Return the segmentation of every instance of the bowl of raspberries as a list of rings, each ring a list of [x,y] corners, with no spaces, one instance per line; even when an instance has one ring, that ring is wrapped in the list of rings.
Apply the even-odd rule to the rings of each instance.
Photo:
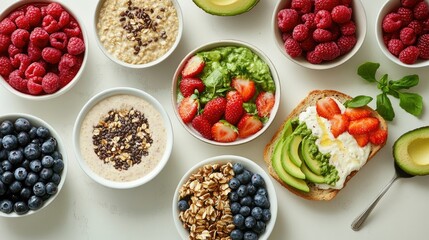
[[[366,15],[361,0],[281,0],[276,5],[272,19],[273,30],[276,44],[284,55],[296,64],[312,69],[328,69],[339,65],[345,62],[353,56],[360,48],[365,38],[366,32]]]
[[[380,10],[376,22],[376,36],[378,44],[383,53],[391,60],[401,66],[416,68],[421,67],[428,66],[429,52],[429,6],[427,1],[419,0],[391,0],[386,2]]]
[[[69,8],[57,2],[42,0],[32,0],[28,1],[17,1],[0,14],[0,82],[6,89],[23,98],[34,100],[51,99],[66,92],[78,81],[84,68],[88,53],[88,43],[86,33],[81,23]]]

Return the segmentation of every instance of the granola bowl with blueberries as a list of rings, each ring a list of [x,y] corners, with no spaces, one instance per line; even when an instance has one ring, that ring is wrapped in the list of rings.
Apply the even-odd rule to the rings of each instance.
[[[17,1],[0,14],[0,83],[8,90],[17,96],[31,100],[40,100],[51,99],[61,95],[70,90],[80,78],[86,64],[88,53],[88,42],[85,29],[78,17],[66,6],[62,3],[46,0],[30,0],[26,1]]]
[[[172,207],[174,221],[179,234],[182,239],[268,239],[276,222],[277,210],[277,200],[275,191],[272,181],[262,168],[251,160],[244,157],[232,155],[222,155],[209,158],[200,162],[187,171],[179,182],[174,194]]]
[[[0,116],[0,214],[1,217],[18,217],[27,216],[38,212],[50,205],[58,195],[63,186],[66,177],[68,161],[64,145],[59,135],[53,127],[40,118],[31,115],[20,113],[11,113]]]
[[[100,184],[111,188],[124,189],[137,187],[153,179],[161,171],[168,161],[172,150],[173,142],[173,132],[169,118],[163,107],[155,98],[143,91],[132,88],[123,87],[108,89],[97,94],[86,103],[79,113],[74,126],[73,135],[74,149],[79,165],[88,176]]]
[[[94,30],[96,34],[96,39],[99,46],[102,51],[109,59],[118,64],[126,67],[135,68],[144,68],[156,65],[166,59],[175,49],[180,41],[183,28],[183,22],[181,9],[177,0],[100,0],[97,5],[94,17]]]

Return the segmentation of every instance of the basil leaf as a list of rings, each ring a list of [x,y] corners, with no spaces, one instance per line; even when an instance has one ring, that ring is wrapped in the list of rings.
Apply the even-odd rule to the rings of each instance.
[[[382,93],[378,95],[377,94],[376,107],[377,107],[376,110],[384,119],[388,121],[392,121],[395,116],[395,115],[391,102],[386,93]]]
[[[418,85],[419,81],[419,76],[417,75],[408,75],[399,80],[395,81],[390,81],[390,88],[395,89],[393,90],[408,89],[417,85]]]
[[[419,94],[411,93],[399,93],[399,97],[400,101],[399,104],[401,108],[402,108],[409,113],[415,116],[417,116],[421,115],[423,107],[423,103],[422,98]]]
[[[345,102],[345,106],[348,107],[353,108],[362,107],[366,105],[373,100],[373,98],[369,96],[368,96],[361,95],[357,96],[352,99]]]
[[[367,62],[358,67],[357,74],[363,78],[364,79],[370,82],[376,82],[376,78],[375,75],[377,71],[377,70],[380,66],[380,64],[379,63]]]
[[[383,93],[387,93],[389,91],[388,82],[388,74],[384,74],[379,81],[377,85],[378,89],[380,89]]]

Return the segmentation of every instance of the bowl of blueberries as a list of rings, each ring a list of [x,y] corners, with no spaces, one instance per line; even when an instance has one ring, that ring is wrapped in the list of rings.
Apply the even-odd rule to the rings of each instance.
[[[270,178],[261,167],[248,158],[234,155],[222,155],[203,160],[187,171],[179,182],[174,195],[172,208],[174,221],[179,234],[182,239],[241,239],[268,239],[276,222],[277,210],[277,199],[274,187]]]
[[[59,134],[47,123],[41,119],[31,115],[20,113],[13,113],[0,116],[0,216],[5,217],[17,217],[26,216],[38,212],[46,207],[56,198],[64,183],[67,170],[67,162],[65,149]]]

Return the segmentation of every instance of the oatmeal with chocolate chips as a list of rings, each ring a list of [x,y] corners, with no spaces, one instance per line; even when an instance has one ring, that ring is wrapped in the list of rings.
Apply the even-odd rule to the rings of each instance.
[[[105,0],[101,6],[96,26],[98,35],[101,43],[108,53],[122,61],[131,64],[145,64],[156,60],[168,52],[174,44],[178,35],[179,27],[179,21],[177,13],[173,3],[169,0]]]

